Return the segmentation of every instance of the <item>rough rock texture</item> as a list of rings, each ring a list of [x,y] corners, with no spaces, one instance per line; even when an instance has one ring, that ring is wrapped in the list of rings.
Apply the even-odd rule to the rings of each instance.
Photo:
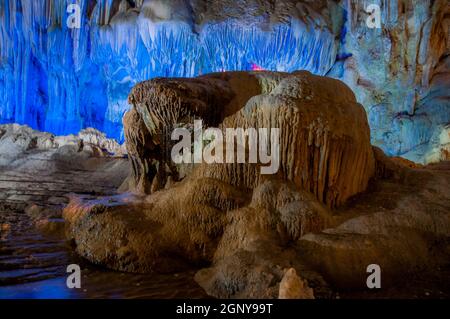
[[[123,271],[144,272],[154,271],[167,272],[179,270],[191,264],[201,265],[211,260],[222,231],[227,211],[240,206],[246,202],[246,194],[216,180],[200,179],[190,181],[186,180],[167,190],[156,193],[150,197],[138,197],[137,199],[130,195],[100,199],[73,199],[65,210],[64,217],[69,222],[68,235],[76,241],[78,252],[92,262]]]
[[[138,192],[109,197],[75,196],[64,211],[67,235],[75,243],[77,252],[91,262],[118,270],[134,272],[171,272],[194,266],[203,267],[194,278],[210,296],[226,298],[335,298],[337,292],[366,290],[367,265],[375,263],[382,267],[382,285],[387,288],[407,282],[409,274],[436,274],[440,278],[432,285],[442,285],[449,254],[450,222],[449,173],[446,167],[423,167],[402,159],[388,159],[379,148],[372,148],[365,114],[346,86],[338,81],[315,76],[307,72],[283,73],[260,72],[209,74],[195,79],[157,79],[140,84],[131,92],[130,99],[134,106],[124,119],[128,150],[133,166],[133,172],[125,185]],[[171,145],[167,135],[175,124],[185,124],[195,118],[202,118],[206,126],[217,125],[222,129],[229,127],[280,127],[281,132],[280,174],[261,176],[257,164],[224,164],[172,165],[166,154]]]
[[[271,70],[288,71],[306,69],[318,74],[325,74],[335,62],[338,41],[335,36],[341,19],[331,18],[327,9],[337,11],[336,4],[304,5],[293,0],[281,1],[153,0],[137,1],[117,0],[80,0],[81,24],[79,29],[68,27],[67,21],[71,12],[67,12],[69,2],[62,0],[43,0],[32,2],[20,0],[5,0],[0,5],[0,117],[0,121],[10,121],[28,124],[35,128],[60,134],[75,133],[84,127],[91,126],[101,130],[118,139],[123,139],[121,127],[122,116],[128,109],[127,97],[130,90],[136,83],[159,76],[188,77],[226,70],[252,70],[260,67]]]
[[[433,136],[432,135],[431,143],[433,146],[432,150],[428,153],[426,158],[424,162],[431,163],[437,163],[443,161],[450,161],[450,125],[446,125],[441,127],[441,129],[437,130]]]
[[[82,193],[107,194],[115,193],[115,188],[121,185],[129,171],[128,164],[123,154],[123,147],[113,140],[106,139],[103,134],[92,129],[83,130],[79,135],[59,136],[33,130],[27,126],[13,125],[8,124],[0,126],[0,170],[1,174],[0,183],[0,201],[6,205],[18,206],[33,218],[38,218],[42,215],[50,218],[55,216],[51,215],[45,216],[46,206],[59,207],[59,216],[64,203],[65,204],[69,201],[68,194],[72,192]]]
[[[106,196],[116,194],[119,187],[128,174],[129,166],[127,159],[120,156],[111,156],[106,149],[111,145],[117,145],[114,141],[108,141],[98,132],[88,130],[84,132],[83,139],[79,136],[55,136],[51,134],[35,131],[26,126],[10,125],[0,125],[0,297],[5,298],[19,296],[24,297],[37,296],[36,291],[42,296],[48,296],[42,286],[48,284],[47,280],[59,280],[56,278],[65,278],[67,265],[75,261],[69,257],[73,255],[71,247],[65,241],[65,223],[62,217],[62,211],[70,200],[72,193]],[[51,290],[60,290],[51,285]],[[7,286],[13,286],[9,291]]]
[[[58,134],[76,133],[83,127],[96,127],[114,138],[123,139],[122,116],[129,108],[127,97],[131,89],[139,82],[156,77],[192,77],[212,72],[227,71],[243,71],[259,69],[290,72],[303,69],[319,75],[325,75],[343,80],[353,91],[367,112],[372,133],[372,143],[380,147],[390,156],[402,156],[423,164],[437,159],[433,155],[441,146],[433,140],[450,121],[449,84],[449,20],[450,7],[447,0],[368,1],[364,0],[188,0],[80,0],[81,29],[70,29],[67,25],[67,0],[42,0],[38,1],[6,0],[0,3],[0,122],[17,122]],[[372,29],[367,24],[369,5],[380,5],[381,27]]]
[[[128,182],[132,189],[144,194],[137,197],[130,195],[102,199],[74,198],[65,210],[64,216],[68,224],[68,236],[74,239],[77,251],[90,261],[120,270],[138,272],[159,271],[171,271],[189,264],[203,265],[212,262],[214,266],[198,275],[198,280],[211,295],[230,297],[278,297],[279,283],[284,275],[283,269],[295,263],[314,286],[325,287],[320,276],[301,266],[292,251],[285,252],[283,248],[308,233],[320,231],[329,225],[332,216],[324,204],[332,207],[341,204],[349,197],[364,190],[375,169],[367,122],[362,106],[358,105],[351,91],[338,81],[313,75],[308,72],[288,73],[254,72],[231,72],[204,76],[196,79],[159,79],[145,82],[137,86],[130,95],[130,100],[135,106],[124,118],[128,152],[133,164],[133,171]],[[216,124],[223,129],[239,127],[280,128],[280,173],[262,177],[257,164],[198,164],[185,174],[165,154],[170,153],[169,130],[178,123],[188,123],[195,118],[202,119],[206,127]],[[224,269],[227,279],[236,284],[222,282],[221,277],[216,277],[216,269]],[[265,265],[265,280],[260,279],[261,263]],[[326,289],[317,288],[320,296],[328,294]],[[245,271],[242,267],[243,262],[249,266]],[[345,174],[350,168],[353,174]],[[144,195],[150,189],[151,196]]]
[[[377,150],[377,161],[383,175],[390,178],[379,180],[373,190],[356,201],[356,205],[349,205],[337,211],[343,217],[343,222],[337,227],[325,230],[319,234],[308,234],[299,241],[299,248],[305,261],[315,269],[319,269],[326,279],[336,287],[347,290],[365,288],[366,268],[369,264],[377,264],[381,266],[384,285],[389,286],[403,282],[411,275],[429,269],[434,271],[447,262],[450,251],[448,246],[450,225],[450,196],[448,192],[450,184],[450,176],[448,170],[434,171],[427,168],[409,168],[401,162],[394,162]]]
[[[80,131],[78,135],[58,136],[48,133],[34,130],[27,126],[23,126],[15,124],[8,124],[4,125],[0,125],[0,166],[13,165],[15,161],[19,166],[22,155],[26,155],[33,151],[38,152],[44,152],[48,151],[47,155],[55,155],[73,152],[88,155],[100,157],[110,155],[121,156],[126,155],[125,146],[119,144],[114,140],[106,138],[104,134],[94,129],[90,128]]]
[[[289,268],[285,273],[281,282],[280,281],[279,299],[314,299],[313,290],[307,286],[303,280],[297,275],[294,268]]]
[[[343,79],[356,94],[360,103],[366,107],[372,134],[372,144],[380,147],[390,156],[402,156],[414,161],[426,164],[437,159],[428,155],[440,149],[440,144],[432,141],[433,135],[440,135],[444,126],[450,122],[449,90],[449,71],[450,61],[449,56],[450,6],[448,1],[413,1],[375,1],[370,3],[381,4],[381,29],[369,29],[365,24],[367,17],[364,9],[369,3],[365,1],[352,1],[346,25],[346,34],[343,40],[342,52],[348,53],[347,58],[334,66],[335,70],[339,70],[336,76]]]
[[[169,175],[175,181],[180,179],[180,170],[170,159],[170,150],[174,143],[169,140],[172,130],[178,124],[191,124],[195,118],[203,120],[205,127],[220,126],[224,132],[228,128],[259,128],[280,128],[280,175],[314,194],[322,202],[332,207],[341,204],[352,195],[364,190],[374,171],[374,161],[371,147],[369,130],[364,110],[355,100],[353,93],[342,83],[332,79],[315,76],[306,71],[289,74],[266,72],[233,72],[208,75],[194,79],[158,79],[145,82],[135,87],[130,95],[130,102],[135,106],[124,119],[128,147],[133,163],[132,188],[144,191],[149,189],[141,178],[146,175],[147,185],[155,179],[162,189]],[[254,188],[262,181],[257,166],[236,164],[208,164],[200,167],[193,173],[197,176],[211,177],[239,187]],[[346,174],[350,169],[353,174]]]
[[[291,250],[284,251],[283,247],[308,232],[321,230],[327,225],[328,211],[309,194],[296,192],[294,187],[282,186],[284,182],[274,182],[264,185],[256,199],[250,199],[247,194],[232,186],[213,179],[198,179],[192,180],[188,178],[175,186],[146,197],[129,195],[90,199],[85,197],[74,198],[64,211],[64,218],[68,222],[67,235],[75,241],[77,252],[92,262],[118,270],[142,273],[155,271],[161,273],[180,271],[193,266],[205,266],[213,261],[215,266],[197,274],[196,279],[210,295],[221,297],[240,297],[273,298],[279,295],[278,285],[284,275],[283,269],[295,262],[310,286],[317,287],[318,296],[329,296],[330,292],[320,275],[303,266]],[[258,208],[251,205],[255,200],[265,207],[264,214],[260,214]],[[266,204],[263,198],[269,198],[267,192],[280,194]]]
[[[215,253],[212,266],[197,272],[196,281],[205,289],[208,294],[222,298],[271,298],[278,297],[280,289],[279,285],[285,275],[283,269],[287,267],[296,267],[312,287],[317,287],[317,294],[323,297],[328,296],[329,292],[321,277],[306,267],[296,256],[295,252],[287,247],[294,243],[305,234],[322,230],[331,224],[331,213],[316,201],[311,194],[304,192],[298,192],[293,185],[288,185],[281,181],[269,181],[256,188],[253,192],[253,197],[249,205],[240,209],[228,212],[228,223]],[[307,290],[303,294],[308,295]]]

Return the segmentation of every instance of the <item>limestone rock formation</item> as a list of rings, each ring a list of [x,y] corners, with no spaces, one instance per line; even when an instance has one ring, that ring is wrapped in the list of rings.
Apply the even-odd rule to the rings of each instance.
[[[10,206],[13,211],[17,210],[26,213],[32,219],[61,217],[62,206],[68,202],[67,195],[72,192],[99,194],[111,194],[112,190],[116,191],[128,174],[130,168],[124,155],[124,147],[113,140],[108,139],[101,133],[92,129],[82,130],[79,135],[59,136],[34,130],[27,126],[22,126],[14,124],[0,125],[0,208]]]
[[[260,69],[275,71],[307,70],[318,75],[325,75],[342,80],[351,88],[368,113],[373,143],[391,156],[403,156],[422,164],[434,148],[430,143],[432,137],[450,121],[449,86],[449,6],[446,0],[369,1],[365,0],[227,0],[79,0],[81,19],[80,29],[72,29],[67,23],[69,2],[60,0],[42,0],[38,3],[27,0],[5,0],[0,3],[0,116],[0,122],[17,122],[60,135],[77,132],[84,127],[94,127],[121,141],[124,137],[121,122],[124,113],[130,109],[126,97],[137,83],[154,77],[192,77],[212,72]],[[366,23],[374,5],[380,11],[380,25],[373,28]]]
[[[104,196],[117,194],[117,190],[129,173],[129,163],[125,157],[118,155],[111,155],[109,145],[116,145],[115,141],[104,139],[104,135],[96,131],[86,130],[84,136],[56,136],[52,134],[35,131],[26,126],[12,125],[0,125],[0,273],[0,294],[2,298],[28,297],[38,291],[43,292],[42,286],[47,286],[48,282],[65,278],[67,265],[81,262],[73,253],[69,242],[65,241],[65,224],[62,213],[73,193],[95,196]],[[88,288],[88,280],[84,280],[84,284],[91,293],[94,289]],[[83,274],[85,277],[89,270],[84,267]],[[97,288],[102,289],[100,284],[96,283]],[[52,291],[56,286],[50,285]],[[65,287],[64,279],[61,283]]]
[[[320,287],[317,293],[321,296],[327,296],[329,292],[320,276],[313,272],[304,265],[293,250],[288,248],[300,238],[309,232],[317,232],[333,224],[330,212],[323,206],[316,201],[312,195],[306,192],[299,192],[293,184],[287,184],[282,181],[267,181],[253,191],[253,197],[248,206],[229,212],[227,226],[217,247],[211,267],[203,269],[197,273],[196,280],[204,288],[207,293],[220,298],[277,298],[280,290],[285,290],[279,286],[285,276],[284,268],[296,267],[308,282],[312,287]],[[309,296],[306,287],[302,297]]]
[[[357,104],[351,91],[336,80],[321,78],[308,73],[232,72],[204,76],[197,79],[158,79],[139,84],[129,96],[134,107],[124,118],[128,153],[134,166],[128,184],[141,195],[125,195],[102,199],[92,198],[73,198],[63,215],[68,223],[67,235],[75,241],[77,252],[91,261],[115,269],[134,272],[171,271],[191,265],[213,265],[198,274],[197,281],[212,295],[226,297],[277,297],[285,269],[295,264],[310,284],[323,296],[329,294],[321,277],[298,261],[294,252],[283,248],[297,241],[307,233],[318,232],[333,223],[329,208],[342,203],[349,197],[364,190],[375,169],[367,122],[362,107]],[[169,141],[170,131],[177,123],[186,124],[195,118],[203,119],[206,127],[216,125],[223,129],[241,127],[259,127],[280,128],[280,173],[262,177],[257,164],[200,164],[185,170],[174,164],[166,155],[173,144]],[[261,265],[265,265],[265,280],[261,278]]]
[[[203,119],[205,127],[220,126],[223,131],[229,128],[278,128],[280,132],[280,175],[311,192],[322,202],[332,207],[341,204],[351,196],[365,189],[374,172],[374,161],[370,144],[370,134],[363,108],[357,103],[353,94],[343,83],[332,79],[315,76],[308,72],[282,73],[260,72],[231,72],[203,76],[196,79],[158,79],[142,83],[133,89],[129,101],[135,106],[126,117],[124,122],[128,147],[133,163],[135,189],[143,184],[142,176],[147,175],[148,183],[152,183],[154,177],[163,188],[169,175],[175,180],[180,180],[179,170],[170,158],[170,151],[173,144],[169,137],[177,124],[190,124],[196,118]],[[240,187],[255,188],[261,180],[254,165],[217,165],[204,165],[194,173],[198,176],[212,177]],[[148,171],[153,171],[153,176],[148,176]],[[351,169],[352,174],[346,174]]]
[[[450,124],[445,126],[441,126],[439,130],[436,130],[435,134],[432,137],[430,141],[430,146],[429,151],[426,156],[425,161],[427,163],[438,163],[444,161],[450,161]]]
[[[137,197],[126,195],[100,199],[94,198],[74,198],[65,210],[64,216],[68,224],[68,236],[76,241],[76,251],[92,262],[122,271],[143,272],[157,271],[168,272],[179,270],[191,265],[201,265],[211,260],[226,221],[226,212],[245,204],[247,197],[245,193],[216,180],[199,179],[184,181],[167,190],[158,192],[149,197]]]
[[[405,279],[402,274],[440,269],[450,253],[446,244],[450,235],[450,203],[447,193],[450,182],[449,172],[416,165],[408,161],[388,158],[381,150],[370,145],[370,135],[364,110],[347,87],[339,81],[312,75],[308,72],[281,73],[263,72],[227,72],[202,76],[195,79],[158,79],[145,82],[135,87],[129,98],[134,107],[124,117],[127,147],[133,170],[123,188],[128,187],[132,192],[109,197],[75,196],[64,211],[67,235],[75,244],[77,252],[91,262],[117,270],[133,272],[170,272],[193,267],[201,268],[194,278],[209,295],[224,298],[333,298],[336,290],[365,289],[367,265],[380,264],[383,272],[383,285],[390,287]],[[216,125],[221,131],[231,128],[280,128],[280,171],[275,175],[261,175],[260,164],[249,163],[175,164],[169,155],[174,142],[170,138],[171,129],[188,126],[195,119],[202,119],[206,129]]]
[[[71,149],[76,152],[85,152],[95,156],[101,156],[114,155],[119,157],[126,154],[124,145],[120,145],[114,140],[106,138],[105,134],[91,128],[80,131],[78,135],[58,136],[51,134],[34,130],[27,126],[23,126],[16,124],[7,124],[5,125],[0,125],[0,166],[4,166],[12,164],[12,162],[20,160],[21,155],[29,151],[49,151],[53,150],[57,153],[62,153]]]
[[[280,284],[279,299],[314,299],[314,297],[312,289],[308,287],[300,277],[296,273],[295,268],[291,268],[286,271]]]
[[[369,4],[380,5],[380,28],[369,28],[366,22],[369,3],[365,1],[351,1],[342,51],[345,58],[335,65],[336,75],[352,88],[361,104],[366,108],[372,133],[372,144],[382,148],[384,152],[390,156],[401,156],[423,164],[428,164],[427,158],[435,147],[431,137],[441,134],[441,128],[450,122],[449,90],[444,88],[449,86],[449,70],[450,63],[449,54],[450,6],[448,1],[435,1],[410,0],[406,1],[375,1]]]
[[[450,237],[450,196],[448,192],[450,184],[450,175],[448,170],[433,171],[428,168],[411,168],[403,164],[384,157],[377,156],[380,166],[384,167],[383,173],[390,178],[377,180],[376,188],[356,204],[336,212],[348,214],[339,225],[316,234],[307,234],[298,243],[305,262],[318,271],[334,286],[345,290],[366,288],[365,278],[367,277],[366,267],[371,264],[378,264],[382,270],[383,284],[388,287],[406,281],[409,276],[428,270],[437,271],[449,255],[448,241]]]

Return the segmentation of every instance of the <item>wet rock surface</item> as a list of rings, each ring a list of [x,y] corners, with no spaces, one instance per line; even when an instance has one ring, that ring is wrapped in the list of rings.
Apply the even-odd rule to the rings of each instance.
[[[311,297],[324,298],[342,296],[423,296],[448,296],[448,239],[449,235],[448,164],[424,166],[399,158],[389,159],[369,143],[381,147],[388,156],[401,156],[425,164],[449,160],[449,6],[446,0],[420,0],[380,2],[381,26],[373,29],[367,25],[367,1],[257,1],[180,1],[176,0],[128,1],[78,1],[85,16],[80,31],[73,31],[60,18],[66,16],[65,6],[50,0],[26,5],[24,1],[6,0],[0,4],[0,122],[21,122],[59,134],[75,132],[92,125],[121,141],[125,134],[132,173],[126,178],[125,159],[110,158],[111,153],[125,154],[120,145],[91,128],[75,136],[59,137],[13,125],[0,127],[0,197],[2,252],[5,284],[52,277],[59,262],[60,236],[63,231],[75,244],[74,250],[91,262],[114,269],[139,273],[172,271],[203,267],[194,277],[210,295],[221,297]],[[281,127],[282,151],[280,175],[262,178],[257,165],[174,165],[167,156],[171,147],[167,133],[176,125],[196,118],[202,119],[206,127]],[[305,73],[222,73],[188,79],[160,79],[137,83],[158,76],[191,77],[210,72],[262,69],[291,72],[301,69],[344,81],[354,93],[339,82]],[[372,294],[364,290],[366,263],[380,263],[386,289]],[[70,199],[69,203],[61,220],[61,210]],[[116,190],[134,192],[117,195]]]
[[[306,73],[282,74],[261,72],[245,74],[235,73],[206,76],[195,80],[167,80],[167,87],[161,88],[163,80],[146,82],[132,93],[130,101],[137,103],[131,111],[133,122],[124,121],[131,140],[127,140],[130,157],[137,163],[149,163],[155,166],[150,170],[145,171],[134,168],[127,185],[142,185],[142,181],[153,186],[155,178],[161,187],[108,197],[74,198],[64,211],[69,237],[73,239],[78,253],[92,262],[114,269],[139,273],[177,271],[191,267],[203,267],[194,277],[208,295],[221,298],[335,298],[343,296],[385,297],[390,296],[420,297],[423,292],[436,297],[448,296],[449,290],[445,278],[448,273],[450,223],[449,172],[445,164],[426,167],[401,159],[390,159],[380,150],[371,146],[365,116],[351,94],[345,95],[345,86],[328,90],[321,86],[321,78]],[[284,117],[281,123],[290,129],[290,139],[282,141],[283,147],[292,140],[296,146],[282,153],[280,174],[262,177],[255,164],[195,164],[182,178],[169,180],[167,176],[173,174],[169,160],[156,157],[152,149],[156,145],[161,150],[168,148],[158,131],[159,122],[181,120],[172,114],[184,114],[183,119],[225,113],[220,128],[280,123],[278,115],[291,112],[293,107],[302,113],[301,121],[295,121],[295,115]],[[198,90],[206,90],[203,83],[217,80],[223,83],[219,86],[232,95],[223,102],[221,111],[205,112],[202,108],[213,107],[207,103],[215,93],[214,84],[208,94],[197,94]],[[382,271],[383,289],[369,294],[366,284],[367,268],[371,264],[380,264]],[[244,77],[251,81],[257,96],[242,96],[232,81]],[[316,183],[325,170],[335,183],[322,188]],[[294,175],[286,174],[290,170],[312,178],[313,184],[298,182]],[[340,200],[330,202],[323,192],[332,186]],[[152,96],[153,83],[167,95]],[[294,160],[303,156],[309,159],[308,166]],[[158,117],[161,102],[168,117]],[[309,138],[302,138],[302,128],[310,129]],[[319,169],[320,158],[328,158],[327,165]],[[176,93],[180,88],[194,91],[186,95]],[[324,78],[326,85],[343,85]],[[329,150],[326,142],[327,138],[334,139]],[[320,131],[313,125],[322,119]],[[171,105],[182,112],[171,113]],[[241,92],[250,92],[241,84]],[[340,142],[350,147],[339,148]]]
[[[10,153],[0,153],[0,161],[4,164],[0,168],[0,298],[160,298],[205,297],[205,293],[194,283],[192,271],[162,275],[136,275],[114,272],[99,268],[75,254],[72,245],[65,237],[65,222],[62,216],[63,209],[76,192],[79,196],[103,196],[116,194],[118,188],[128,173],[129,167],[127,159],[120,156],[110,156],[108,151],[102,151],[102,146],[108,141],[94,140],[98,133],[90,137],[92,147],[87,143],[80,147],[79,139],[74,143],[69,141],[68,145],[55,145],[55,140],[67,140],[67,137],[56,137],[50,134],[34,131],[27,127],[6,125],[0,127],[4,134],[0,138],[0,149],[17,151],[12,158]],[[69,290],[66,285],[66,266],[74,263],[80,265],[82,270],[82,289]],[[44,139],[52,142],[41,146],[30,141]],[[14,136],[15,143],[11,143],[11,136]],[[100,152],[92,152],[93,147]],[[69,140],[76,140],[74,136]]]

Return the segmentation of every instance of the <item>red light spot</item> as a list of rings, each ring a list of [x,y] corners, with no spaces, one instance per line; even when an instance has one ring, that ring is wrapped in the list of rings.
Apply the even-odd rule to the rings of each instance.
[[[251,69],[254,71],[264,71],[264,69],[260,66],[254,63],[251,63]]]

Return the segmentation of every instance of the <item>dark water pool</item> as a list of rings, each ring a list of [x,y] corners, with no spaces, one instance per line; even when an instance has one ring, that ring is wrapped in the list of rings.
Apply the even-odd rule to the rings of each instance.
[[[201,288],[192,280],[196,270],[170,275],[152,274],[144,275],[123,273],[106,270],[91,264],[80,258],[75,254],[70,246],[64,239],[44,234],[38,231],[25,213],[0,211],[0,299],[30,298],[35,299],[108,298],[206,298],[207,296]],[[66,284],[68,274],[66,270],[67,266],[74,263],[81,266],[81,289],[69,289]]]

